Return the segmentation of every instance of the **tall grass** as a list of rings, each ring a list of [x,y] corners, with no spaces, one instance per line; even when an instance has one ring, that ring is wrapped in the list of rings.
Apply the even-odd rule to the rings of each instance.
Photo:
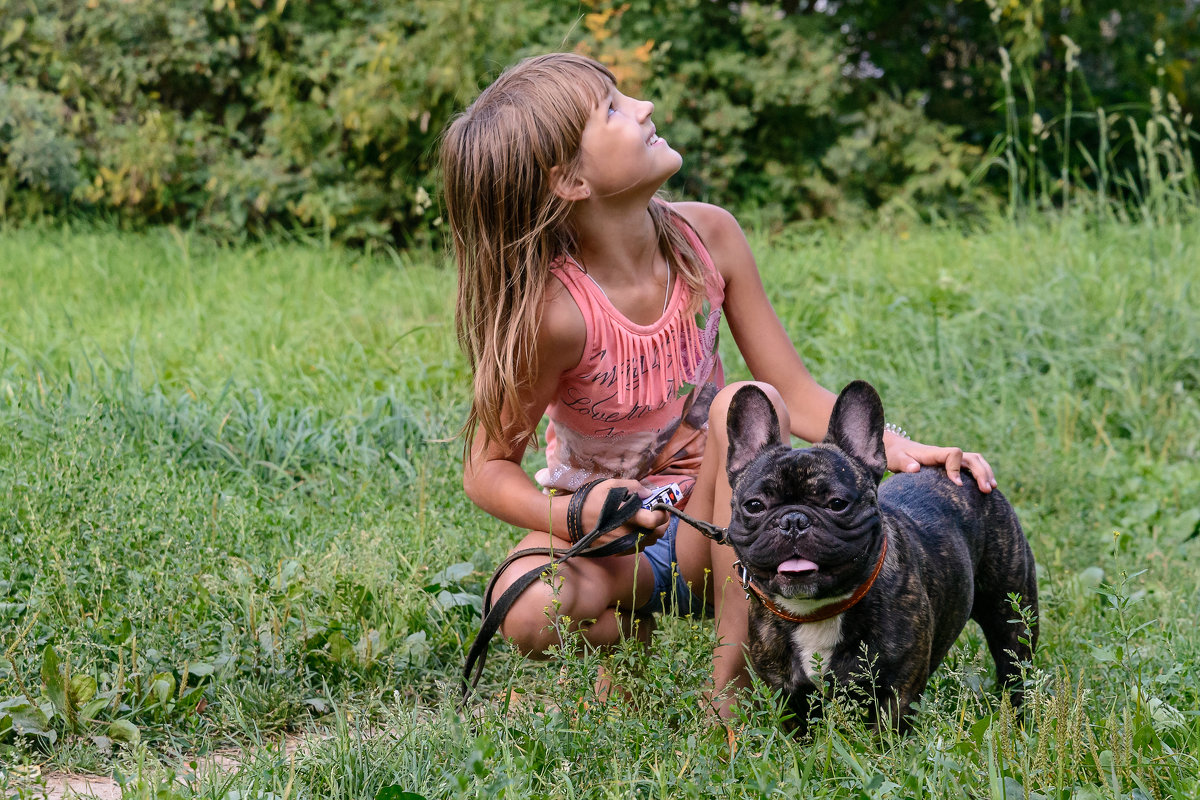
[[[1079,64],[1081,49],[1067,36],[1060,37],[1062,52],[1052,54],[1063,69],[1047,76],[1041,66],[1047,59],[1041,30],[1021,23],[1024,13],[1003,14],[996,0],[988,0],[1000,41],[1008,45],[999,47],[1004,132],[997,136],[977,178],[996,168],[1006,176],[1008,216],[1052,209],[1083,210],[1094,218],[1164,224],[1183,219],[1193,219],[1200,204],[1200,176],[1194,158],[1200,147],[1200,132],[1175,96],[1163,86],[1165,46],[1161,38],[1146,59],[1159,75],[1159,83],[1142,102],[1107,109],[1090,102],[1092,96]],[[1047,107],[1038,96],[1038,77],[1051,79],[1065,88],[1063,108]],[[1092,107],[1076,106],[1077,89]]]
[[[665,619],[647,656],[630,646],[606,658],[633,698],[601,705],[591,689],[597,655],[532,665],[500,648],[489,664],[483,698],[467,718],[454,712],[452,687],[488,572],[517,537],[462,497],[454,433],[468,384],[450,332],[451,273],[436,259],[375,259],[288,244],[225,250],[167,231],[134,237],[101,231],[25,230],[0,239],[0,651],[0,699],[27,734],[0,733],[0,762],[119,773],[128,797],[427,797],[508,796],[855,797],[1182,797],[1196,794],[1200,695],[1196,535],[1200,528],[1199,292],[1193,275],[1200,233],[1182,222],[1153,226],[1070,216],[1056,221],[1011,221],[967,233],[948,227],[839,233],[815,229],[752,237],[769,293],[810,368],[831,389],[862,376],[879,386],[890,416],[923,440],[960,444],[985,451],[1022,518],[1041,566],[1042,644],[1029,675],[1028,712],[1018,717],[995,699],[986,646],[971,627],[931,683],[912,737],[874,736],[838,702],[806,742],[783,736],[774,702],[761,687],[745,706],[734,751],[700,705],[713,635],[708,625]],[[187,767],[186,762],[231,742],[244,763],[234,771]],[[0,788],[36,797],[39,783],[3,767]],[[281,749],[279,736],[312,731],[315,738],[298,751]],[[722,339],[730,377],[746,374],[728,335]]]

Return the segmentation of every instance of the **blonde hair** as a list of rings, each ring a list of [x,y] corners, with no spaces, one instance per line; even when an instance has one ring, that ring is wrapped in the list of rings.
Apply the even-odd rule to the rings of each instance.
[[[567,220],[572,203],[551,191],[550,171],[557,166],[568,181],[579,167],[580,142],[587,119],[615,83],[614,75],[598,61],[573,53],[554,53],[524,60],[501,74],[445,131],[441,147],[445,206],[458,269],[456,332],[474,373],[473,398],[463,432],[468,444],[480,424],[489,440],[518,445],[536,428],[537,419],[528,419],[520,398],[529,389],[536,367],[536,340],[550,267],[561,255],[575,251],[575,236]],[[649,206],[660,245],[672,270],[687,284],[697,305],[704,292],[704,276],[699,258],[682,229],[682,218],[661,201]]]

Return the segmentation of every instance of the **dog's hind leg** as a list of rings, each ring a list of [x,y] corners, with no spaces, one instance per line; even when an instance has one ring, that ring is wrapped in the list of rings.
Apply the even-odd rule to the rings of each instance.
[[[1024,700],[1021,679],[1021,663],[1030,663],[1037,642],[1038,626],[1038,608],[1035,563],[1027,542],[1014,518],[1011,529],[996,535],[992,546],[1006,550],[1005,557],[988,560],[976,577],[976,593],[971,616],[981,627],[997,669],[997,685],[1003,690],[1008,689],[1013,707],[1019,707]]]

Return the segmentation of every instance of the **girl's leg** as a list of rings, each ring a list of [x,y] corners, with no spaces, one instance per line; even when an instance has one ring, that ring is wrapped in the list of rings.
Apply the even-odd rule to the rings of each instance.
[[[638,620],[632,612],[651,598],[654,585],[653,569],[644,557],[638,555],[601,558],[573,558],[559,567],[551,580],[536,582],[523,592],[507,613],[501,632],[522,654],[534,659],[545,659],[547,649],[561,644],[559,623],[568,617],[571,630],[581,629],[584,641],[595,647],[609,646],[631,636],[646,642],[652,629],[646,620]],[[544,565],[550,559],[546,556],[530,556],[516,561],[506,569],[493,590],[493,601],[528,570]],[[553,545],[557,551],[568,549],[569,543],[541,532],[530,532],[514,550]]]
[[[733,565],[737,557],[731,547],[711,541],[690,525],[680,523],[677,554],[680,572],[698,596],[703,586],[706,600],[714,606],[718,642],[713,657],[712,702],[719,714],[726,719],[731,716],[735,690],[750,684],[744,648],[748,638],[748,602]],[[714,399],[710,410],[708,434],[700,473],[687,506],[688,515],[725,527],[729,525],[731,492],[726,470],[728,448],[727,417],[730,398],[744,383],[736,383],[723,388]],[[780,430],[787,431],[790,427],[790,417],[781,396],[768,384],[756,383],[772,400],[780,419]]]

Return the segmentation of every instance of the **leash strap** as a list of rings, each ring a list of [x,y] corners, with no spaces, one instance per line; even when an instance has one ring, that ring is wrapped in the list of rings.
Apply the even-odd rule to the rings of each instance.
[[[558,551],[545,547],[529,548],[511,553],[495,571],[484,594],[484,617],[479,631],[467,654],[462,675],[462,690],[460,705],[467,701],[480,680],[486,660],[489,645],[515,601],[527,588],[555,567],[576,556],[593,558],[619,554],[636,550],[640,541],[648,532],[634,531],[611,542],[593,547],[592,542],[624,524],[642,507],[638,495],[618,486],[609,491],[595,528],[582,536],[567,549]],[[492,604],[493,590],[499,577],[515,560],[532,555],[550,556],[553,560],[523,574]],[[596,486],[595,482],[583,486],[575,495],[585,494]],[[582,508],[582,500],[578,500],[575,515],[576,527]],[[572,496],[572,506],[577,501]]]
[[[577,543],[584,535],[582,519],[583,508],[587,497],[600,481],[599,479],[584,483],[571,495],[568,505],[566,519],[567,540],[572,544]]]

